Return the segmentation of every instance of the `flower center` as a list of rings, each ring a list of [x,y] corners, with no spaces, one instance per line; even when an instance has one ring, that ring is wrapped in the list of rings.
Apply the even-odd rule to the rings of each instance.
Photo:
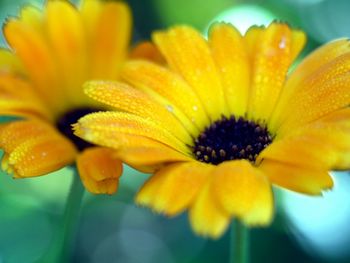
[[[79,151],[81,151],[85,149],[86,148],[93,146],[92,144],[85,141],[74,135],[71,125],[75,123],[82,117],[87,114],[99,111],[99,109],[84,107],[85,108],[80,108],[69,111],[64,114],[57,120],[56,125],[57,129],[66,137],[72,142],[73,142]]]
[[[229,118],[223,117],[219,120],[214,122],[209,126],[205,128],[203,132],[198,136],[192,149],[196,159],[202,162],[209,163],[217,165],[225,161],[239,159],[246,159],[252,162],[254,162],[259,153],[272,142],[272,137],[265,126],[259,124],[252,121],[249,121],[241,117],[237,118],[232,116]]]

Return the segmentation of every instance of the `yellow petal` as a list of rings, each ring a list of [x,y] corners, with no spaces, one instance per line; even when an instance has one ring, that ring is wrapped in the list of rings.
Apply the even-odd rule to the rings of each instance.
[[[246,160],[238,160],[221,163],[213,172],[213,184],[212,188],[213,194],[217,197],[219,202],[225,211],[233,216],[237,216],[247,224],[252,225],[265,225],[271,223],[272,220],[274,207],[273,202],[273,197],[270,185],[266,177],[262,172],[255,168]]]
[[[159,171],[146,182],[137,195],[136,200],[138,204],[151,207],[154,211],[171,216],[177,215],[190,206],[197,194],[205,183],[208,177],[212,167],[208,165],[195,162],[186,162],[184,163],[178,163],[166,166]]]
[[[327,44],[316,50],[304,59],[296,68],[287,81],[271,119],[269,125],[270,129],[275,131],[279,128],[288,115],[290,115],[293,110],[289,110],[291,101],[303,94],[308,93],[311,95],[318,89],[318,85],[326,85],[327,81],[331,86],[332,84],[328,82],[338,82],[332,77],[339,76],[341,72],[346,72],[349,63],[344,55],[350,52],[349,40],[341,39]],[[323,108],[325,105],[319,105]],[[315,99],[317,96],[315,93]]]
[[[57,138],[48,137],[44,138],[39,138],[27,141],[14,150],[9,156],[9,164],[14,167],[15,177],[30,177],[44,175],[60,169],[73,162],[76,154],[74,146],[62,138]]]
[[[312,137],[326,145],[326,147],[321,147],[315,148],[319,151],[325,150],[323,154],[326,155],[321,158],[315,154],[319,158],[315,159],[328,165],[326,170],[349,170],[350,166],[350,129],[349,127],[345,129],[333,126],[327,125],[320,125],[320,127],[316,129],[312,129],[308,132],[306,136]]]
[[[3,154],[1,162],[1,167],[2,171],[3,171],[8,174],[14,174],[14,172],[13,167],[9,165],[9,160],[8,162],[9,157],[7,153]]]
[[[306,35],[303,31],[297,30],[293,29],[295,30],[292,30],[291,41],[291,60],[294,61],[298,56],[304,47],[306,43],[307,39]]]
[[[77,167],[82,181],[86,189],[92,193],[99,194],[112,194],[116,192],[118,187],[119,179],[122,173],[122,162],[115,157],[115,153],[111,149],[99,147],[93,147],[85,150],[78,156],[77,161]]]
[[[252,63],[256,53],[258,44],[262,41],[260,39],[262,35],[262,34],[264,31],[264,27],[252,26],[247,31],[244,36],[244,41],[246,45],[246,48],[248,52],[250,58],[250,62]]]
[[[75,134],[90,142],[103,145],[110,140],[110,144],[113,144],[115,148],[120,148],[123,144],[115,134],[122,133],[146,137],[160,142],[170,146],[177,150],[186,154],[190,152],[189,148],[184,143],[180,141],[173,135],[163,128],[156,124],[151,120],[142,118],[138,116],[122,112],[100,112],[98,113],[94,113],[87,115],[79,120],[77,124],[74,124]]]
[[[153,121],[157,124],[170,132],[180,140],[189,145],[192,145],[192,138],[185,128],[175,117],[170,109],[158,103],[149,95],[141,91],[135,89],[125,84],[116,82],[99,81],[97,82],[90,82],[85,85],[85,92],[87,95],[95,100],[116,108],[122,111],[128,112]]]
[[[257,161],[258,162],[261,160],[266,159],[278,161],[296,165],[302,165],[306,167],[310,167],[319,168],[329,169],[335,163],[336,157],[334,154],[331,154],[332,146],[327,144],[327,142],[318,140],[321,138],[318,136],[310,136],[310,133],[306,131],[305,133],[300,134],[300,136],[291,136],[274,142],[262,151],[259,155]]]
[[[33,119],[35,120],[28,120],[16,121],[0,125],[0,147],[6,152],[12,152],[16,147],[32,137],[37,137],[46,133],[49,129],[45,123],[44,125],[41,121]]]
[[[329,174],[327,170],[323,169],[313,169],[311,168],[298,166],[271,160],[265,160],[258,166],[266,175],[272,183],[291,190],[302,193],[313,195],[318,195],[322,193],[322,190],[329,189],[333,186],[333,181]]]
[[[210,30],[209,42],[215,62],[220,73],[224,90],[224,94],[230,113],[236,116],[242,116],[246,113],[248,101],[250,81],[250,67],[249,60],[244,41],[240,33],[231,25],[222,23],[215,24]]]
[[[152,43],[148,41],[145,41],[138,44],[130,51],[129,58],[134,59],[143,59],[154,62],[161,65],[166,63],[164,58],[156,46]]]
[[[30,24],[32,28],[33,28],[38,32],[42,33],[44,32],[43,17],[43,12],[34,6],[28,5],[21,9],[20,14],[19,16],[21,21],[22,21],[26,24]]]
[[[177,26],[166,32],[157,32],[153,34],[153,39],[171,67],[176,71],[179,72],[195,91],[201,100],[206,111],[212,120],[216,120],[220,118],[222,114],[227,114],[228,110],[224,98],[224,94],[222,84],[210,51],[208,45],[202,36],[192,28],[185,26]]]
[[[249,99],[249,107],[248,116],[256,120],[267,120],[273,110],[285,81],[286,75],[289,67],[292,61],[291,48],[292,36],[290,28],[286,24],[272,23],[269,27],[264,30],[258,38],[260,42],[256,44],[256,51],[253,58],[252,71],[252,78],[251,95]]]
[[[104,2],[100,0],[83,0],[85,1],[80,1],[79,11],[80,11],[82,18],[84,22],[85,29],[87,33],[88,42],[90,42],[94,37],[98,20],[100,17],[102,8],[104,4]]]
[[[125,64],[122,73],[122,78],[132,85],[148,94],[160,103],[164,105],[171,105],[173,114],[190,130],[192,134],[196,136],[203,128],[209,124],[209,120],[206,114],[201,102],[198,97],[192,89],[179,75],[172,72],[167,69],[146,61],[133,61]]]
[[[165,164],[172,162],[183,161],[189,161],[193,159],[187,154],[183,154],[164,144],[146,137],[124,133],[115,132],[112,139],[105,135],[99,137],[98,144],[104,146],[116,149],[118,149],[115,155],[125,163],[132,167],[145,173],[153,173]]]
[[[40,32],[36,31],[36,28],[19,20],[10,19],[4,28],[4,34],[7,41],[11,47],[16,53],[23,64],[29,76],[38,95],[46,105],[50,109],[55,112],[65,107],[66,102],[63,97],[65,95],[56,87],[60,87],[57,68],[54,62],[53,54],[49,47],[45,37]]]
[[[92,78],[97,79],[115,79],[118,75],[121,64],[126,57],[127,53],[127,48],[130,39],[131,25],[131,15],[128,6],[124,3],[120,2],[104,1],[89,0],[87,1],[83,1],[82,9],[82,13],[89,36],[90,50],[92,54],[91,61],[92,68],[91,69]]]
[[[265,158],[282,161],[288,163],[297,164],[308,167],[323,168],[327,170],[337,169],[345,170],[350,168],[350,111],[348,107],[343,109],[336,111],[307,125],[288,133],[288,136],[279,138],[272,145],[268,147],[260,154],[259,159]]]
[[[21,62],[16,55],[8,50],[0,48],[0,73],[3,72],[8,72],[23,73],[24,71],[23,66],[21,63]]]
[[[202,188],[196,199],[189,212],[190,220],[193,230],[199,235],[204,236],[208,236],[215,239],[219,238],[223,234],[227,228],[230,222],[230,218],[228,213],[221,209],[220,205],[218,205],[214,197],[210,188],[212,182],[208,181]]]
[[[22,117],[40,117],[51,121],[53,117],[51,113],[37,96],[35,92],[29,82],[18,76],[13,74],[7,73],[0,73],[0,115]]]
[[[338,57],[350,51],[349,43],[349,39],[340,39],[328,43],[322,46],[314,51],[303,60],[297,67],[287,80],[286,85],[286,89],[283,90],[283,97],[290,93],[294,92],[299,89],[303,89],[303,86],[298,85],[322,67]]]
[[[33,120],[23,121],[14,122],[1,126],[0,132],[1,136],[0,144],[0,148],[4,149],[5,155],[6,165],[9,166],[14,173],[14,177],[30,177],[43,175],[57,170],[74,161],[77,153],[73,144],[61,135],[57,133],[55,129],[40,121]]]
[[[252,62],[256,55],[257,49],[261,41],[261,37],[265,36],[264,35],[263,32],[265,31],[264,27],[253,26],[248,29],[248,30],[244,36],[244,39],[246,46],[248,52]],[[304,32],[299,30],[298,30],[293,29],[291,33],[291,61],[293,61],[299,54],[304,46],[306,42],[306,36]]]
[[[53,51],[56,56],[58,69],[60,73],[61,91],[66,94],[65,99],[66,100],[70,101],[71,105],[75,105],[79,106],[84,103],[85,96],[84,96],[81,85],[86,78],[87,68],[87,57],[86,36],[84,32],[83,22],[81,16],[74,6],[68,2],[64,1],[48,1],[46,9],[46,20],[47,32]]]

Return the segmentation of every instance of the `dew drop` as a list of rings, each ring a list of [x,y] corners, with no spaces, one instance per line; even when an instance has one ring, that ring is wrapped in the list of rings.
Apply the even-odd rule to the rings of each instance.
[[[166,105],[166,109],[170,112],[173,113],[174,111],[174,109],[172,105]]]
[[[282,49],[284,49],[286,46],[286,39],[284,38],[282,38],[279,44],[279,48]]]

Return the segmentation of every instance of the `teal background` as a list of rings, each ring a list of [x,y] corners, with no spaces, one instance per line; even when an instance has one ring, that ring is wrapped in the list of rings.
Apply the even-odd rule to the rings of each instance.
[[[133,203],[133,196],[148,176],[125,166],[118,193],[112,196],[96,196],[85,192],[83,205],[77,233],[77,241],[73,243],[73,254],[71,262],[80,262],[163,263],[228,262],[229,249],[229,235],[225,234],[221,239],[214,241],[195,236],[191,231],[186,214],[170,219],[157,215],[146,209],[137,207]],[[350,262],[350,178],[348,173],[334,173],[336,186],[334,191],[325,193],[323,197],[306,197],[276,188],[276,216],[274,222],[269,228],[251,229],[251,262],[303,262],[307,263],[324,262],[334,262],[341,263]],[[314,0],[249,1],[217,0],[202,1],[198,0],[129,0],[133,12],[135,28],[133,35],[133,41],[149,39],[152,30],[162,29],[175,24],[184,23],[190,24],[204,33],[210,22],[219,19],[236,19],[237,27],[276,19],[286,21],[293,26],[301,28],[307,32],[309,40],[303,56],[323,43],[335,38],[350,36],[349,17],[350,1]],[[19,180],[15,180],[3,173],[0,176],[0,263],[18,263],[37,262],[53,244],[61,220],[65,202],[72,176],[70,168],[64,169],[43,177]],[[23,4],[31,2],[40,6],[42,1],[0,0],[0,18],[3,23],[6,18],[17,14]],[[6,45],[2,37],[2,47]],[[261,20],[255,20],[261,15]],[[246,24],[240,24],[244,19]]]

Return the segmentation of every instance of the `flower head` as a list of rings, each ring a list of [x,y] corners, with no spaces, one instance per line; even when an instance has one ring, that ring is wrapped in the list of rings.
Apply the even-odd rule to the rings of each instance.
[[[192,228],[199,234],[218,238],[226,229],[232,217],[236,217],[248,225],[267,225],[272,221],[274,208],[271,185],[276,185],[299,192],[318,196],[325,189],[332,188],[333,182],[328,173],[329,169],[346,169],[350,167],[350,142],[349,137],[350,109],[346,107],[350,104],[350,49],[348,40],[340,40],[328,44],[311,54],[286,78],[289,68],[305,43],[305,36],[303,32],[291,29],[284,23],[273,23],[266,28],[252,27],[243,37],[232,25],[220,23],[212,26],[207,40],[192,28],[185,26],[176,26],[169,30],[154,33],[153,40],[168,63],[167,67],[140,60],[130,61],[123,69],[121,75],[124,82],[91,82],[86,85],[86,93],[92,98],[120,110],[114,112],[94,113],[80,119],[75,126],[76,134],[91,142],[117,149],[120,159],[136,168],[153,174],[138,193],[136,200],[139,204],[151,207],[154,211],[172,216],[188,209]]]
[[[3,125],[0,130],[0,146],[5,152],[2,162],[3,169],[13,174],[17,178],[37,176],[46,174],[76,162],[83,184],[93,193],[115,193],[122,167],[121,163],[110,149],[94,146],[73,135],[71,127],[80,117],[88,113],[106,108],[88,98],[83,92],[82,84],[87,80],[100,78],[112,80],[118,79],[121,66],[126,59],[131,30],[131,18],[128,6],[120,2],[111,2],[95,0],[82,0],[78,8],[68,1],[60,0],[49,0],[42,11],[32,6],[28,6],[22,9],[18,17],[10,18],[4,26],[4,34],[10,49],[0,49],[0,114],[23,118]]]

